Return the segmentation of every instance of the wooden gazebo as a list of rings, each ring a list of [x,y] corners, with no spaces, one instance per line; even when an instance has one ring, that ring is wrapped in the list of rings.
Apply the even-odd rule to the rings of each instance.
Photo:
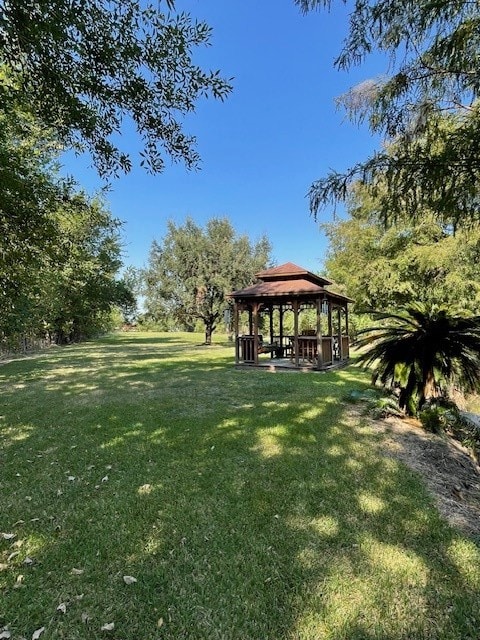
[[[353,300],[326,288],[332,282],[292,263],[287,263],[256,274],[260,282],[230,294],[234,301],[235,361],[238,366],[262,366],[320,370],[344,364],[349,357],[348,316],[348,303]],[[300,316],[306,309],[313,309],[314,325],[300,331]],[[293,329],[289,332],[284,331],[286,313],[293,313]],[[249,329],[241,334],[241,313],[249,315],[244,325]],[[264,339],[267,317],[268,321],[269,340]]]

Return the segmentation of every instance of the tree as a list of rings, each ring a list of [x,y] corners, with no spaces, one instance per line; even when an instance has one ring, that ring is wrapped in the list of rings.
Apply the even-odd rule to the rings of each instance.
[[[374,0],[370,2],[356,0],[350,19],[349,33],[335,65],[342,70],[362,62],[368,54],[376,49],[390,56],[392,75],[366,81],[339,99],[354,120],[367,121],[373,132],[382,134],[392,143],[342,174],[333,172],[312,184],[310,191],[310,208],[315,216],[321,207],[334,200],[343,200],[348,197],[350,186],[357,181],[364,183],[378,196],[377,187],[386,184],[388,188],[381,191],[382,212],[386,218],[395,220],[399,214],[414,219],[421,217],[425,210],[433,211],[442,222],[456,225],[478,218],[479,204],[480,162],[478,152],[480,145],[480,67],[479,62],[480,40],[480,16],[477,3],[466,0]],[[294,0],[305,11],[331,4],[331,0]]]
[[[429,305],[413,304],[396,313],[373,312],[375,319],[386,322],[362,331],[358,346],[367,350],[358,358],[364,365],[374,367],[373,382],[379,381],[385,386],[392,388],[400,387],[399,406],[413,416],[428,400],[446,393],[447,384],[454,384],[467,393],[477,390],[480,384],[480,317],[468,317],[451,316],[445,310]]]
[[[8,110],[0,111],[0,180],[3,188],[0,205],[0,341],[10,341],[25,333],[43,337],[47,331],[61,342],[92,334],[107,326],[112,305],[132,303],[132,296],[122,282],[117,279],[121,248],[118,221],[113,220],[100,198],[90,198],[71,180],[61,178],[55,165],[56,142],[20,105],[11,103]]]
[[[205,325],[205,343],[210,345],[213,332],[229,306],[226,295],[235,289],[242,288],[255,281],[255,273],[267,267],[270,259],[270,244],[265,236],[253,245],[246,235],[237,236],[230,222],[226,218],[209,220],[204,230],[189,217],[184,224],[179,226],[169,220],[167,233],[161,244],[154,241],[151,248],[148,267],[145,274],[146,290],[146,307],[149,314],[157,318],[167,314],[183,325],[190,326],[199,318]]]
[[[138,297],[142,295],[142,270],[131,265],[123,270],[121,281],[121,285],[125,291],[120,303],[120,309],[125,322],[130,323],[134,321],[138,313]]]
[[[2,197],[0,203],[0,327],[3,333],[9,334],[24,330],[35,318],[36,300],[41,282],[40,274],[46,259],[54,252],[56,236],[53,214],[63,203],[68,191],[67,181],[62,183],[53,177],[54,140],[48,135],[42,135],[41,128],[21,104],[11,101],[0,114],[0,182],[2,186]],[[12,77],[0,67],[0,91],[8,89]]]
[[[0,0],[0,54],[2,62],[7,65],[15,79],[3,93],[3,101],[14,100],[30,105],[35,118],[56,131],[63,142],[75,149],[86,149],[90,151],[101,174],[130,170],[131,158],[117,147],[115,139],[125,119],[133,121],[144,144],[141,163],[154,172],[162,171],[165,153],[175,160],[183,160],[188,167],[195,167],[199,160],[194,137],[183,132],[181,117],[194,110],[196,101],[204,95],[224,99],[232,89],[229,81],[221,78],[218,71],[204,71],[193,62],[193,49],[209,44],[211,30],[207,24],[192,20],[187,13],[174,14],[174,0],[164,0],[164,9],[136,0]]]
[[[37,238],[25,233],[22,239],[25,251],[18,267],[13,263],[18,257],[18,248],[4,240],[0,242],[1,259],[0,264],[0,292],[6,303],[0,310],[0,337],[5,340],[27,333],[38,336],[48,335],[59,344],[83,339],[95,335],[109,327],[111,310],[115,307],[131,310],[135,304],[134,296],[126,283],[116,277],[121,264],[121,241],[119,233],[119,222],[113,219],[100,200],[88,198],[83,192],[68,192],[61,206],[44,212],[52,234],[43,250],[36,243]]]
[[[378,199],[371,197],[364,188],[357,186],[349,198],[348,218],[322,225],[330,242],[325,264],[327,276],[343,287],[345,293],[355,300],[355,310],[378,309],[391,311],[416,301],[439,305],[449,309],[454,315],[468,312],[477,315],[480,311],[480,225],[473,225],[468,229],[459,229],[456,233],[439,223],[431,213],[426,212],[420,222],[397,222],[385,228],[381,215]],[[365,324],[365,316],[353,316],[353,325],[360,320],[360,324]]]
[[[99,198],[88,198],[83,192],[76,192],[56,215],[56,237],[55,252],[45,265],[43,272],[42,295],[48,303],[39,305],[44,311],[44,321],[47,329],[58,343],[81,340],[96,334],[108,327],[112,306],[129,308],[134,304],[133,295],[123,280],[117,280],[117,274],[121,266],[121,241],[119,233],[120,223],[112,217]]]

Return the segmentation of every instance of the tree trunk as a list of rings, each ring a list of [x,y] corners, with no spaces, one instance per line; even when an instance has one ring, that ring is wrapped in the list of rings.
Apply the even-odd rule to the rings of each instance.
[[[214,328],[213,323],[211,322],[205,322],[205,344],[207,345],[211,345],[212,335]]]
[[[438,396],[438,391],[433,371],[429,369],[424,375],[422,394],[420,401],[420,406],[426,402]]]
[[[409,373],[406,387],[401,388],[399,398],[399,408],[406,410],[407,415],[412,416],[416,415],[419,407],[418,398],[416,404],[415,401],[416,390],[418,387],[418,380],[413,367]]]

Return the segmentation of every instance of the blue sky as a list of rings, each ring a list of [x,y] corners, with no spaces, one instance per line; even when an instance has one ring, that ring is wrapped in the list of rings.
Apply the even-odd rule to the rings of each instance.
[[[199,102],[195,113],[186,120],[185,129],[196,136],[202,161],[200,171],[187,171],[183,165],[167,162],[165,172],[153,177],[137,166],[130,173],[113,181],[107,199],[113,215],[124,221],[125,265],[144,266],[153,239],[162,240],[168,218],[180,223],[189,215],[202,226],[211,217],[228,217],[237,231],[256,239],[266,233],[273,246],[273,257],[277,264],[291,261],[314,271],[321,271],[327,241],[309,213],[307,192],[311,183],[332,169],[342,170],[365,157],[381,143],[371,136],[366,126],[359,127],[346,121],[344,113],[335,108],[335,98],[363,80],[385,72],[385,63],[377,56],[349,72],[337,72],[332,65],[347,32],[348,10],[340,4],[330,13],[323,11],[302,15],[292,0],[181,0],[176,4],[213,27],[211,47],[197,51],[195,59],[201,66],[221,70],[223,76],[233,77],[234,91],[224,103],[212,99]],[[92,193],[102,185],[88,158],[66,155],[64,163],[65,171],[73,176]],[[133,153],[135,162],[140,143],[127,125],[121,139],[122,148]],[[321,213],[321,221],[331,220],[332,210]]]

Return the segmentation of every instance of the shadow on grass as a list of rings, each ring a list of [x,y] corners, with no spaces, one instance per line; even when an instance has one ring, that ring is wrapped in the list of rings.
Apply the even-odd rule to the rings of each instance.
[[[92,343],[96,346],[100,344],[107,344],[116,347],[121,347],[124,345],[151,345],[157,347],[165,345],[182,344],[185,348],[185,334],[165,333],[161,334],[157,333],[147,334],[143,333],[139,334],[134,332],[127,332],[123,333],[119,333],[111,334],[97,340]]]
[[[476,638],[480,618],[477,606],[480,589],[478,570],[469,564],[473,546],[442,523],[415,476],[398,463],[379,455],[379,436],[350,419],[339,399],[346,389],[366,389],[366,378],[355,368],[327,374],[279,374],[233,370],[231,354],[194,356],[168,346],[166,352],[151,360],[140,346],[127,354],[115,345],[102,344],[91,354],[80,351],[39,370],[35,361],[14,372],[15,383],[29,379],[36,406],[21,401],[24,390],[4,391],[4,430],[2,532],[21,520],[15,531],[24,544],[11,570],[0,573],[3,595],[0,624],[9,624],[17,635],[27,635],[47,623],[49,638],[101,638],[100,625],[114,619],[118,637],[216,639],[339,639]],[[54,615],[59,600],[68,602],[67,615]],[[138,583],[127,587],[121,578],[124,574],[136,576]],[[36,559],[32,566],[21,565],[26,552]],[[20,570],[25,577],[20,588],[13,588]],[[83,574],[71,576],[71,567],[81,567]],[[89,623],[82,623],[81,613],[89,614]],[[5,556],[14,543],[4,542]]]

